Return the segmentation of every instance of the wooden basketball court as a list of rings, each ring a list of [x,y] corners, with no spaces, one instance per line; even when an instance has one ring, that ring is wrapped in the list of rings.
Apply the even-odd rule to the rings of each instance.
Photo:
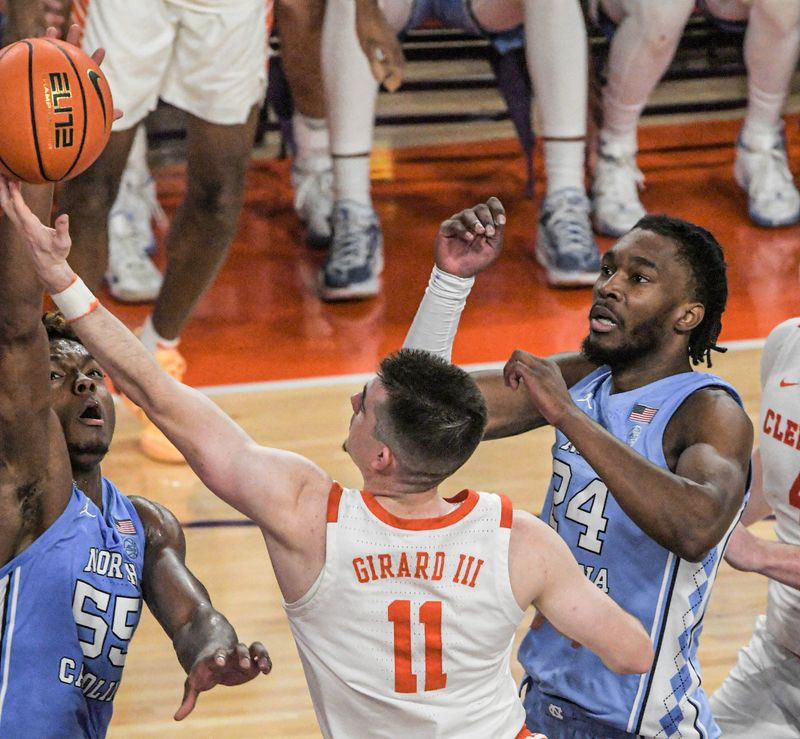
[[[358,473],[340,447],[349,421],[349,398],[385,353],[400,346],[428,277],[437,222],[463,207],[497,194],[507,206],[508,223],[505,252],[495,268],[479,278],[463,318],[453,358],[463,364],[502,362],[517,346],[542,354],[576,348],[586,332],[590,290],[550,290],[532,255],[538,202],[523,199],[524,166],[515,140],[389,149],[380,153],[381,172],[373,190],[384,229],[386,258],[385,289],[379,299],[359,304],[325,305],[314,296],[315,275],[325,256],[303,246],[303,233],[292,212],[287,163],[270,159],[253,160],[244,213],[228,263],[185,332],[182,348],[189,362],[188,383],[209,388],[215,400],[261,443],[291,449],[314,459],[345,485],[358,485]],[[231,619],[243,640],[261,639],[275,661],[272,675],[239,688],[220,688],[202,696],[195,712],[180,725],[170,719],[181,699],[183,678],[170,644],[148,612],[144,614],[130,651],[109,737],[319,737],[301,669],[259,531],[212,496],[188,468],[147,462],[136,450],[136,421],[120,406],[116,440],[103,471],[126,492],[152,498],[168,505],[186,527],[189,565],[208,587],[216,606]],[[652,212],[669,212],[711,228],[727,251],[731,293],[722,336],[732,351],[714,357],[714,369],[739,387],[751,417],[757,422],[759,394],[758,368],[761,342],[774,324],[799,313],[800,226],[769,231],[751,226],[747,219],[745,197],[732,180],[733,143],[739,121],[668,125],[642,131],[640,164],[649,182],[642,201]],[[517,506],[539,511],[550,475],[550,430],[540,430],[519,438],[487,443],[445,488],[452,493],[465,486],[509,493]],[[706,691],[713,692],[732,665],[766,599],[766,580],[723,566],[704,628],[701,651]],[[173,164],[156,170],[161,200],[170,213],[182,193],[182,167]],[[145,318],[147,307],[117,306],[106,300],[131,326]],[[797,120],[787,123],[791,162],[800,159]],[[759,531],[768,536],[772,526],[763,523]]]

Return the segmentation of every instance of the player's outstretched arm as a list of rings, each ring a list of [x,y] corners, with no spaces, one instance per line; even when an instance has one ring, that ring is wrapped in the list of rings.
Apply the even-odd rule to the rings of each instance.
[[[764,494],[760,449],[755,449],[752,459],[753,479],[749,499],[740,523],[735,528],[725,552],[725,559],[733,567],[741,571],[758,573],[792,587],[800,589],[800,546],[757,537],[746,527],[763,519],[773,511]]]
[[[560,369],[554,362],[516,350],[504,368],[506,381],[512,389],[529,395],[538,411],[553,425],[560,429],[596,472],[628,516],[653,539],[679,556],[690,561],[701,561],[710,549],[719,543],[739,510],[745,491],[753,437],[752,425],[741,406],[722,388],[704,388],[691,395],[674,414],[665,431],[664,450],[670,470],[653,464],[580,410],[570,396]]]
[[[186,547],[184,534],[174,515],[160,504],[138,497],[131,497],[145,529],[146,543],[142,583],[145,601],[173,643],[179,662],[187,673],[181,705],[175,715],[176,720],[182,720],[194,709],[199,693],[220,685],[237,685],[247,682],[260,674],[268,674],[273,666],[264,646],[259,641],[247,646],[239,641],[236,632],[225,616],[213,607],[207,590],[188,568],[185,561]]]
[[[46,228],[27,207],[16,185],[0,178],[0,202],[9,218],[23,236],[39,277],[80,336],[84,344],[112,378],[116,386],[145,411],[181,452],[204,483],[219,497],[260,525],[264,530],[289,546],[296,546],[304,511],[297,511],[301,504],[318,505],[315,493],[325,494],[330,486],[330,478],[315,465],[300,455],[260,446],[213,402],[201,393],[176,381],[160,369],[153,357],[123,324],[101,306],[70,268],[66,260],[71,245],[67,215],[58,216],[54,229]]]
[[[509,555],[510,571],[513,590],[521,609],[533,603],[539,612],[557,630],[580,646],[587,648],[596,653],[608,668],[619,673],[641,673],[650,670],[654,654],[650,638],[640,622],[625,611],[586,577],[564,541],[547,525],[529,513],[515,509]]]

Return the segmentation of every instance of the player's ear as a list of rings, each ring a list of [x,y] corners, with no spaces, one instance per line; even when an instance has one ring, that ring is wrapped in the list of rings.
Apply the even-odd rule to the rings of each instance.
[[[382,445],[377,455],[373,460],[371,464],[374,471],[381,472],[386,472],[395,462],[394,456],[388,446]]]
[[[701,323],[705,314],[705,307],[700,303],[696,302],[682,305],[682,311],[678,319],[675,324],[675,330],[681,333],[689,333]]]

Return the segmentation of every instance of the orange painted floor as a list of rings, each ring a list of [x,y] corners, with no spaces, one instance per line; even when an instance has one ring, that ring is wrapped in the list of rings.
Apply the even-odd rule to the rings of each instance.
[[[188,383],[214,385],[372,371],[383,354],[400,346],[430,272],[433,240],[439,222],[455,211],[496,194],[505,202],[509,220],[503,257],[477,282],[461,324],[453,360],[464,363],[504,360],[517,346],[542,354],[577,348],[585,333],[590,289],[552,290],[533,256],[538,198],[533,202],[523,197],[524,165],[516,141],[404,148],[390,153],[388,178],[374,183],[373,192],[384,230],[386,261],[383,295],[363,303],[329,305],[318,301],[313,284],[325,254],[310,250],[303,244],[303,230],[293,214],[287,161],[253,160],[243,214],[229,260],[183,334],[182,350],[189,361]],[[746,198],[732,179],[733,145],[739,121],[651,127],[641,130],[639,163],[648,181],[642,199],[651,212],[668,212],[712,229],[725,249],[729,266],[730,300],[723,322],[722,341],[763,338],[776,323],[800,312],[798,265],[800,258],[800,226],[772,230],[755,227],[746,218]],[[183,167],[174,165],[156,170],[159,196],[168,214],[174,211],[182,194]],[[106,297],[107,304],[131,326],[141,322],[149,309],[145,306],[123,306]],[[786,121],[791,162],[800,162],[800,132],[796,117]],[[539,161],[536,192],[544,189]],[[613,241],[601,238],[601,249],[607,249]]]

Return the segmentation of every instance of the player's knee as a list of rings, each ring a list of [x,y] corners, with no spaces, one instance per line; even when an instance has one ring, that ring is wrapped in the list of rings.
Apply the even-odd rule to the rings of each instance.
[[[243,196],[244,178],[243,174],[241,178],[209,178],[192,182],[187,189],[186,204],[190,209],[203,214],[205,218],[209,218],[226,225],[237,220],[240,211]]]
[[[641,41],[646,44],[651,55],[660,55],[666,53],[671,53],[679,41],[693,6],[692,0],[673,0],[668,3],[639,3],[635,12],[641,35]]]

